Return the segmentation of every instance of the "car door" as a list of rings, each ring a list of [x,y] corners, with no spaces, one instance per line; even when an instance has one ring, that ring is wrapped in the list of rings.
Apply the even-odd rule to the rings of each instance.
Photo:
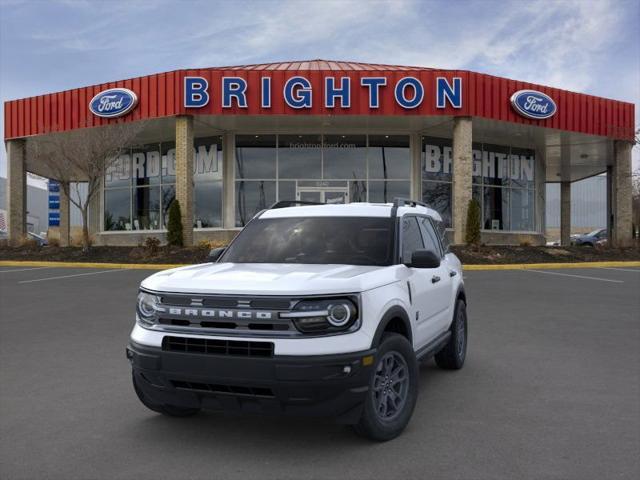
[[[438,269],[416,268],[410,267],[411,258],[414,251],[424,249],[424,241],[418,222],[418,217],[414,215],[404,215],[401,220],[401,260],[408,272],[407,285],[411,293],[411,305],[415,328],[414,335],[415,346],[418,348],[426,344],[436,334],[439,305],[433,303],[432,298],[436,297],[439,289],[438,281],[433,277],[438,277]]]
[[[441,264],[436,270],[435,274],[440,280],[434,283],[429,301],[434,305],[435,313],[434,323],[437,333],[444,331],[448,328],[453,313],[451,310],[453,299],[453,276],[458,273],[449,267],[442,244],[439,240],[435,228],[434,224],[430,218],[426,217],[419,217],[418,221],[421,231],[425,248],[434,252],[441,258]]]

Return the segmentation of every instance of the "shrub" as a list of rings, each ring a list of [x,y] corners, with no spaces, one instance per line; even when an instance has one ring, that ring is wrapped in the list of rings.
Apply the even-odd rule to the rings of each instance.
[[[48,245],[51,247],[60,247],[60,242],[59,238],[49,238],[48,241]]]
[[[155,237],[147,237],[144,242],[144,246],[149,256],[156,256],[159,251],[160,243],[161,243],[159,239]]]
[[[181,218],[181,211],[179,201],[174,199],[171,204],[169,210],[169,218],[167,228],[167,245],[183,247],[183,236]]]
[[[481,225],[481,211],[479,202],[474,199],[469,201],[467,216],[467,220],[465,241],[467,245],[479,245],[481,240],[481,235],[480,231]]]

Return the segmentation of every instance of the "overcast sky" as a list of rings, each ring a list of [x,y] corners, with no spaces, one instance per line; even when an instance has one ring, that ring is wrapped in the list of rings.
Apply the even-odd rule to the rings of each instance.
[[[181,68],[218,66],[318,58],[473,70],[636,103],[636,124],[640,124],[640,0],[492,1],[417,1],[407,0],[371,1],[294,0],[282,1],[110,0],[0,0],[0,94],[2,101]],[[0,174],[6,176],[6,162],[2,148]],[[638,168],[637,150],[634,164]]]

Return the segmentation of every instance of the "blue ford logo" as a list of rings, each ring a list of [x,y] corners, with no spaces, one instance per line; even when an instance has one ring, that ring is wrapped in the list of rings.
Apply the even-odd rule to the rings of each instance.
[[[115,88],[104,90],[93,97],[89,104],[89,108],[94,115],[105,118],[113,118],[122,116],[128,113],[137,105],[138,99],[136,94],[131,90],[123,88]]]
[[[546,94],[532,90],[521,90],[514,93],[511,97],[511,103],[514,109],[522,116],[533,119],[546,119],[551,117],[556,113],[557,109],[555,102]]]

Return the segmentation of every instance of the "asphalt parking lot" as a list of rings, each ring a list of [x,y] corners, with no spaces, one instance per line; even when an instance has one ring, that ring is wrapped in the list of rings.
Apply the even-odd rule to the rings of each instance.
[[[471,328],[466,368],[455,373],[438,370],[431,361],[421,366],[419,399],[412,421],[402,437],[382,445],[356,438],[347,428],[322,421],[259,417],[237,417],[208,412],[189,419],[166,418],[144,409],[132,390],[125,347],[132,324],[137,284],[152,271],[0,267],[0,477],[4,479],[269,479],[424,478],[489,479],[569,479],[640,478],[640,268],[521,271],[465,271]]]

